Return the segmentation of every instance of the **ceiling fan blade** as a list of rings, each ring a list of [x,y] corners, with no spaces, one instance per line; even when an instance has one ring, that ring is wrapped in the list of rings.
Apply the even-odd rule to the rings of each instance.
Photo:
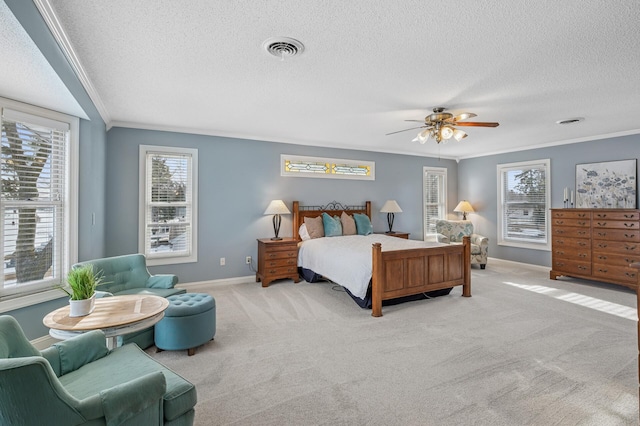
[[[498,127],[500,123],[494,122],[456,122],[452,124],[455,126],[466,126],[485,127]]]
[[[405,120],[403,121],[410,122],[416,122],[425,123],[425,120]]]
[[[473,113],[465,112],[466,113],[462,113],[448,120],[449,121],[457,122],[461,120],[465,120],[471,118],[476,117],[477,115]]]
[[[411,130],[420,129],[425,127],[427,126],[418,126],[420,127],[415,127],[407,129],[397,131],[389,133],[385,134],[387,135],[391,135],[394,134]]]

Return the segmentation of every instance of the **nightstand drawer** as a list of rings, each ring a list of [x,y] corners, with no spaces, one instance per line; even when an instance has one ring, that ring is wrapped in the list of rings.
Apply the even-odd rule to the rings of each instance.
[[[280,267],[289,266],[297,266],[297,259],[293,257],[289,258],[277,259],[270,260],[266,260],[264,265],[268,268]]]
[[[265,272],[269,277],[273,279],[282,278],[286,278],[293,274],[297,274],[297,267],[295,264],[294,266],[274,267],[267,267]]]
[[[297,251],[290,251],[292,250],[284,251],[277,251],[267,250],[265,253],[265,260],[277,259],[288,258],[296,258],[297,256]]]

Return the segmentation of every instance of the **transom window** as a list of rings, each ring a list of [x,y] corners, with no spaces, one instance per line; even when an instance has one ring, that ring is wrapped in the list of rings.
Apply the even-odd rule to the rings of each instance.
[[[371,180],[375,180],[375,162],[359,160],[349,160],[313,157],[307,157],[288,155],[281,155],[281,176],[288,176],[326,178],[354,179]]]

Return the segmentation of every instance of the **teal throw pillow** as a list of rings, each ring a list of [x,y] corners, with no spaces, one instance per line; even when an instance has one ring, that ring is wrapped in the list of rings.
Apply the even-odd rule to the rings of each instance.
[[[353,215],[355,220],[358,235],[368,235],[373,233],[373,228],[371,222],[369,218],[366,214],[356,213]]]
[[[339,217],[337,216],[332,217],[326,213],[322,213],[322,218],[324,230],[325,237],[342,236],[342,225]]]

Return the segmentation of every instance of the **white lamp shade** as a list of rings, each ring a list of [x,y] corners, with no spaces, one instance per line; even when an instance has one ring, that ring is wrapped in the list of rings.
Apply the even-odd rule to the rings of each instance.
[[[290,214],[289,210],[282,200],[272,200],[268,206],[263,215],[284,214]]]
[[[403,211],[395,200],[387,200],[383,206],[380,211],[382,213],[398,213]]]
[[[454,212],[461,212],[465,213],[474,212],[474,210],[471,205],[467,200],[463,200],[458,203],[458,204],[454,210]]]

